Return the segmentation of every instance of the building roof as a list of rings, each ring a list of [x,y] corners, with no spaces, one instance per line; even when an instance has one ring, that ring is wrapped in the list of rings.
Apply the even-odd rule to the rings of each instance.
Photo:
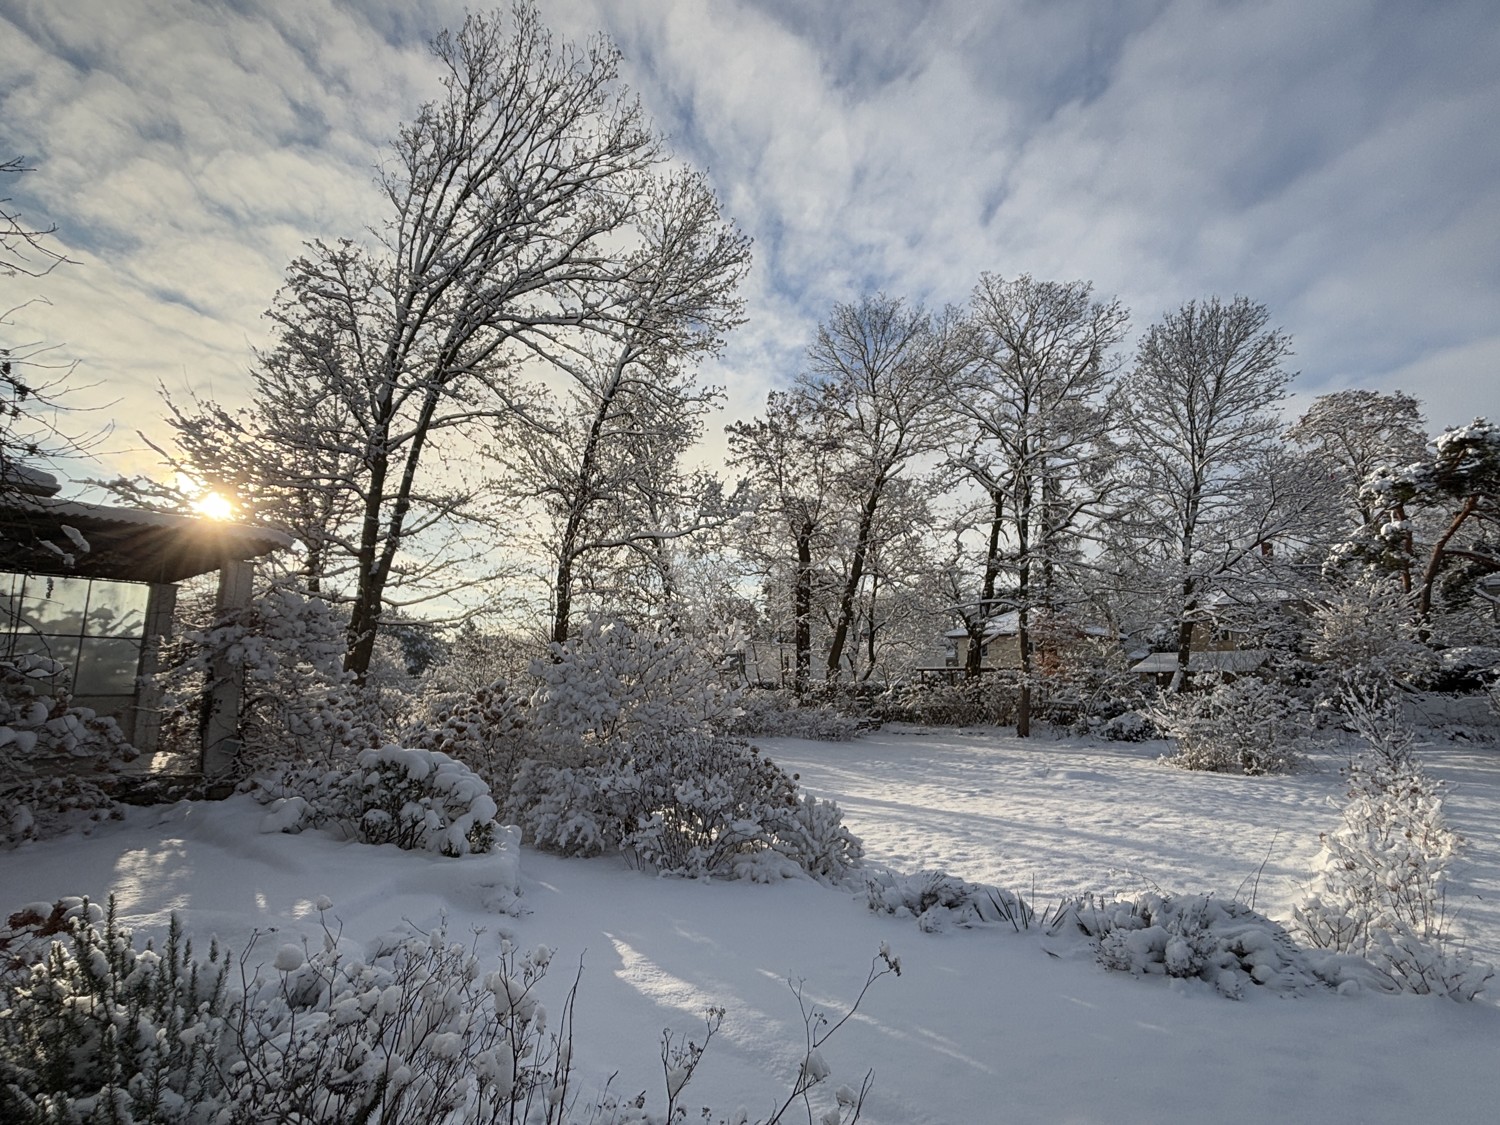
[[[984,639],[987,642],[997,637],[1018,635],[1020,625],[1020,611],[1012,610],[990,618],[985,624]],[[1107,638],[1114,635],[1109,629],[1095,625],[1075,625],[1071,626],[1080,634],[1086,636]],[[950,639],[961,639],[968,636],[967,628],[959,626],[945,632],[944,637]],[[1038,617],[1033,617],[1033,630],[1037,628]]]
[[[1241,650],[1190,651],[1187,671],[1191,674],[1208,672],[1241,674],[1260,668],[1269,658],[1268,651],[1261,649]],[[1172,674],[1177,670],[1177,652],[1158,652],[1149,655],[1131,667],[1130,672],[1144,674]]]
[[[256,558],[293,545],[289,536],[273,530],[205,518],[59,500],[43,496],[9,496],[0,501],[0,569],[27,573],[148,582],[175,582],[219,569],[228,561]]]

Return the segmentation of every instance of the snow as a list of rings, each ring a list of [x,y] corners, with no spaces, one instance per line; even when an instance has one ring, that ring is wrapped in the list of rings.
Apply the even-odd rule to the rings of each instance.
[[[237,796],[221,803],[138,809],[92,833],[22,846],[0,868],[0,910],[74,894],[116,894],[122,918],[142,931],[163,933],[174,910],[200,939],[215,933],[237,953],[259,933],[252,961],[272,965],[321,940],[320,909],[345,941],[369,943],[395,929],[475,931],[493,966],[504,938],[552,960],[539,999],[556,1013],[581,962],[573,1051],[584,1096],[596,1092],[616,1070],[613,1091],[664,1106],[660,1031],[701,1036],[705,1009],[722,1005],[728,1013],[682,1096],[684,1105],[765,1116],[784,1098],[807,1054],[795,988],[838,1022],[885,947],[903,972],[875,982],[855,1015],[817,1053],[831,1077],[815,1091],[813,1121],[875,1071],[861,1120],[875,1125],[1044,1120],[1072,1125],[1161,1121],[1376,1123],[1491,1120],[1500,1101],[1500,1006],[1361,991],[1292,996],[1252,988],[1236,1003],[1201,981],[1105,972],[1081,941],[998,925],[924,933],[911,918],[870,912],[864,894],[803,879],[764,883],[659,879],[614,859],[580,860],[523,852],[521,915],[499,912],[510,900],[494,892],[515,874],[513,840],[499,854],[447,857],[337,839],[325,832],[262,833],[266,807]],[[1012,739],[996,733],[884,732],[843,744],[763,739],[761,745],[816,795],[837,800],[872,861],[909,873],[926,867],[1018,891],[1038,906],[1081,891],[1214,892],[1284,920],[1316,865],[1319,833],[1337,825],[1338,759],[1325,755],[1297,776],[1249,778],[1187,773],[1159,763],[1165,745]],[[1500,750],[1493,744],[1434,744],[1418,749],[1424,769],[1449,782],[1447,818],[1469,840],[1448,898],[1456,929],[1478,956],[1500,963]]]

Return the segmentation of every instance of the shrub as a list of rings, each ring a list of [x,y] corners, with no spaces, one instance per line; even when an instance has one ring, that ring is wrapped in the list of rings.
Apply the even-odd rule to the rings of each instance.
[[[545,945],[524,952],[503,941],[495,967],[486,973],[475,945],[451,942],[444,931],[390,936],[365,955],[354,954],[326,925],[327,899],[317,904],[325,920],[322,945],[283,944],[267,965],[249,966],[255,940],[236,964],[215,948],[206,962],[195,960],[174,916],[163,953],[136,948],[133,935],[86,900],[61,901],[45,920],[38,912],[32,930],[63,935],[42,958],[0,982],[0,1112],[8,1123],[136,1122],[145,1125],[248,1125],[271,1121],[315,1125],[378,1121],[385,1125],[493,1125],[526,1122],[644,1125],[687,1120],[682,1096],[725,1014],[712,1008],[701,1043],[665,1031],[660,1044],[667,1106],[661,1117],[646,1109],[644,1095],[625,1100],[605,1089],[593,1103],[580,1105],[574,1093],[573,1014],[579,976],[563,995],[554,1018],[542,1002],[544,981],[555,954]],[[857,997],[836,1020],[808,1001],[800,984],[792,984],[805,1024],[796,1077],[765,1125],[816,1113],[812,1099],[832,1078],[821,1049],[855,1013],[875,981],[900,971],[900,961],[883,945]],[[868,1073],[857,1091],[841,1086],[819,1120],[853,1125],[872,1078]],[[704,1120],[747,1120],[716,1115],[705,1106]]]
[[[334,825],[346,834],[369,844],[391,843],[403,849],[432,851],[451,856],[488,851],[498,840],[497,806],[485,782],[466,766],[440,752],[388,746],[362,751],[351,767],[326,770],[287,769],[260,780],[258,796],[272,805],[267,827],[296,832],[308,825]]]
[[[727,732],[737,737],[791,737],[827,741],[849,741],[865,724],[858,718],[848,714],[827,703],[803,703],[789,691],[751,689],[739,698],[740,712],[727,723]]]
[[[219,661],[242,672],[244,679],[238,734],[240,749],[235,768],[242,777],[288,765],[346,760],[356,751],[379,743],[384,721],[372,693],[361,693],[342,665],[347,641],[337,612],[328,602],[287,585],[277,585],[256,597],[248,606],[201,628],[186,630],[163,657],[168,667],[162,674],[167,712],[164,726],[186,739],[201,726],[205,684]]]
[[[574,767],[529,761],[518,778],[507,810],[537,846],[566,854],[593,855],[619,850],[644,866],[666,873],[691,876],[731,873],[755,854],[770,851],[816,876],[838,879],[862,857],[861,842],[844,828],[836,806],[800,795],[795,779],[747,744],[695,732],[641,738],[618,746],[603,762]]]
[[[1255,775],[1290,772],[1302,763],[1302,749],[1310,727],[1310,716],[1282,686],[1251,676],[1242,676],[1198,690],[1162,696],[1144,712],[1154,725],[1178,742],[1177,753],[1166,760],[1187,769]]]
[[[118,925],[112,900],[107,914],[83,899],[63,914],[63,933],[41,960],[19,974],[5,992],[6,1019],[0,1020],[0,1119],[17,1122],[128,1121],[174,1123],[206,1120],[205,1107],[214,1105],[223,1082],[216,1046],[229,1025],[225,958],[212,946],[207,963],[197,961],[175,918],[160,954],[149,945],[137,951],[128,931]]]
[[[522,762],[535,752],[536,740],[529,727],[526,704],[514,694],[506,680],[499,679],[437,706],[431,722],[414,727],[409,733],[405,744],[413,748],[440,752],[467,766],[486,782],[498,803],[504,803]]]
[[[1319,948],[1365,957],[1392,990],[1474,999],[1492,975],[1492,968],[1446,946],[1444,872],[1463,842],[1447,825],[1442,813],[1441,787],[1422,771],[1411,756],[1412,737],[1393,701],[1380,702],[1350,694],[1344,704],[1369,749],[1349,767],[1349,789],[1339,828],[1324,835],[1321,868],[1303,902],[1294,907],[1296,923],[1308,942]]]
[[[966,928],[1007,924],[1017,931],[1028,928],[1036,916],[1031,907],[1017,894],[992,886],[970,883],[941,871],[925,871],[910,875],[900,875],[887,869],[866,875],[866,901],[872,911],[914,917],[923,932],[939,932],[951,925]]]
[[[1323,984],[1304,954],[1283,927],[1242,904],[1205,895],[1165,895],[1153,892],[1117,899],[1100,899],[1089,895],[1064,906],[1053,930],[1072,926],[1094,942],[1099,963],[1105,968],[1139,974],[1204,979],[1228,998],[1241,998],[1248,983],[1280,991],[1296,991]]]
[[[1017,696],[1016,684],[994,676],[951,684],[906,684],[895,687],[877,700],[873,709],[874,716],[883,721],[901,721],[940,726],[1003,725],[1014,721]]]
[[[712,654],[701,649],[688,639],[669,630],[651,626],[636,628],[619,619],[596,616],[588,618],[565,644],[552,644],[552,660],[533,662],[531,670],[539,685],[531,698],[533,727],[555,739],[557,751],[576,761],[589,756],[602,756],[613,743],[723,725],[736,713],[739,692],[723,682]]]
[[[59,666],[49,660],[32,657],[0,662],[0,806],[0,846],[12,846],[24,840],[39,838],[119,815],[119,806],[104,786],[120,767],[138,756],[113,718],[99,716],[91,709],[72,705],[70,694],[56,682]]]

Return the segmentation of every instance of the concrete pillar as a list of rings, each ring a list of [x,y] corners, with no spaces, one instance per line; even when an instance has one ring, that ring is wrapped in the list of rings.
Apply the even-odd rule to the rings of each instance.
[[[243,666],[231,664],[221,656],[216,656],[210,666],[205,715],[203,727],[202,772],[208,782],[229,782],[232,778],[239,747],[237,729],[243,686]],[[221,568],[215,618],[221,620],[249,605],[252,593],[253,564],[244,560],[230,560]]]
[[[144,754],[154,753],[159,747],[161,722],[161,689],[155,678],[160,666],[160,647],[170,638],[178,588],[172,583],[151,583],[149,590],[145,615],[145,624],[132,719],[127,735],[132,744]]]

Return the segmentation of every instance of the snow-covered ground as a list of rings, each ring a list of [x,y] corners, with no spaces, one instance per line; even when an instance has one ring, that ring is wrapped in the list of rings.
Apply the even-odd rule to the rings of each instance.
[[[902,959],[902,976],[880,980],[823,1052],[834,1072],[818,1112],[836,1086],[875,1072],[863,1119],[876,1125],[918,1122],[1397,1122],[1493,1120],[1500,1101],[1500,1005],[1379,994],[1222,997],[1202,982],[1138,979],[1100,969],[1080,944],[996,929],[922,933],[911,920],[872,914],[854,894],[802,880],[767,885],[661,879],[628,869],[620,859],[565,860],[526,851],[522,858],[523,913],[513,918],[486,907],[501,866],[491,857],[451,860],[337,841],[314,833],[292,836],[258,832],[265,809],[240,796],[221,803],[138,810],[90,835],[29,845],[0,859],[0,902],[5,909],[66,894],[117,895],[121,915],[142,930],[160,930],[174,910],[198,936],[214,933],[238,951],[256,931],[277,931],[257,946],[267,964],[291,934],[318,935],[317,897],[328,895],[345,937],[367,938],[408,924],[425,930],[445,920],[450,932],[495,949],[503,936],[557,949],[549,982],[556,1005],[582,959],[574,1048],[585,1094],[605,1083],[662,1104],[658,1037],[664,1028],[696,1033],[704,1008],[722,1004],[728,1013],[690,1089],[689,1103],[765,1115],[780,1101],[802,1055],[803,1021],[788,979],[835,1015],[857,994],[882,941]],[[1072,892],[1159,888],[1237,896],[1283,919],[1310,871],[1342,785],[1331,757],[1296,777],[1251,779],[1184,773],[1157,763],[1161,747],[1012,739],[992,733],[902,732],[837,744],[768,739],[761,744],[816,794],[837,799],[872,860],[906,871],[938,866],[966,879],[1013,887],[1041,905]],[[1420,751],[1425,768],[1450,782],[1448,818],[1470,841],[1449,898],[1457,930],[1480,956],[1500,962],[1500,746],[1431,744]]]

